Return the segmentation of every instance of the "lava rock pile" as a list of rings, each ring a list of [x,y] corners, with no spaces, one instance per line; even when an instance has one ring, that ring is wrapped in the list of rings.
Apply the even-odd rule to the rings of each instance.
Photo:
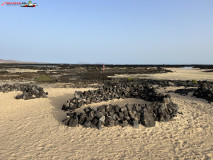
[[[67,118],[64,120],[66,125],[73,127],[80,125],[87,127],[94,127],[99,129],[103,126],[114,126],[118,125],[122,126],[131,125],[136,128],[141,124],[147,127],[151,127],[155,126],[155,121],[167,121],[171,119],[177,115],[178,110],[178,106],[171,101],[170,95],[164,95],[156,92],[154,88],[150,85],[145,85],[129,83],[125,83],[121,84],[116,84],[106,85],[101,88],[97,90],[92,91],[76,92],[73,99],[69,100],[66,105],[63,105],[62,110],[69,111],[67,114]],[[120,98],[135,98],[142,99],[149,102],[145,104],[132,104],[134,105],[126,104],[125,106],[111,105],[104,105],[92,108],[90,107],[85,108],[83,112],[79,112],[76,110],[85,104],[88,104],[115,99],[119,99]]]
[[[67,118],[65,124],[69,126],[74,127],[78,125],[82,125],[84,127],[89,127],[101,129],[103,125],[104,126],[108,126],[107,127],[119,125],[123,127],[128,126],[126,125],[131,125],[135,128],[139,128],[138,127],[140,123],[146,127],[151,127],[155,126],[155,121],[167,121],[176,116],[178,106],[172,102],[168,104],[162,103],[154,103],[150,105],[144,104],[136,104],[130,105],[128,104],[124,106],[112,105],[103,105],[96,108],[92,108],[88,107],[83,110],[85,111],[80,113],[76,112],[71,112],[67,114]]]
[[[14,98],[19,99],[23,99],[25,100],[37,98],[46,98],[48,94],[48,92],[44,92],[43,88],[36,85],[30,84],[17,84],[9,85],[11,84],[6,84],[1,86],[0,87],[0,92],[7,93],[5,92],[16,91],[22,91],[23,93],[19,95],[18,95]]]
[[[208,82],[204,82],[200,84],[198,88],[194,93],[193,96],[196,96],[198,98],[203,98],[209,101],[209,102],[213,102],[213,84],[207,83]]]
[[[74,97],[73,99],[68,100],[66,105],[63,105],[62,110],[66,110],[65,111],[69,110],[71,111],[81,107],[82,105],[87,104],[96,103],[115,99],[126,98],[136,98],[145,100],[153,102],[158,101],[162,102],[164,97],[164,95],[156,92],[154,88],[150,85],[148,84],[144,85],[131,83],[120,83],[122,84],[116,83],[112,83],[114,84],[109,84],[105,85],[101,88],[100,89],[91,91],[92,90],[81,92],[75,92]]]

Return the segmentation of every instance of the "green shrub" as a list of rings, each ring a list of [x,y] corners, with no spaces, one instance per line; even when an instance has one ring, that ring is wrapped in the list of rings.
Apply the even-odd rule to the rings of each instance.
[[[194,84],[195,84],[199,83],[195,80],[192,80],[193,85]]]
[[[50,76],[46,75],[41,75],[35,80],[38,82],[52,82],[53,80]]]
[[[133,79],[130,77],[128,77],[127,80],[130,81]]]

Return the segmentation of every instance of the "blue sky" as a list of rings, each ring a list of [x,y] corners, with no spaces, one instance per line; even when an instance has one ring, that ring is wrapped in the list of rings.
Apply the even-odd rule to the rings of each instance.
[[[0,6],[0,13],[1,17],[0,24],[0,59],[9,59],[25,61],[60,63],[94,63],[117,64],[213,64],[213,0],[89,0],[39,1],[37,0],[38,7],[32,8],[24,8],[16,6]],[[14,1],[0,0],[1,3],[6,2],[24,2],[22,1]]]

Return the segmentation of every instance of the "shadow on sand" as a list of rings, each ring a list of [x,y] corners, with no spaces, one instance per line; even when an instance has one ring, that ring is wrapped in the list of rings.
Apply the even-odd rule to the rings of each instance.
[[[52,112],[52,113],[54,117],[59,123],[63,124],[62,119],[63,121],[66,117],[66,112],[61,109],[64,103],[65,105],[67,102],[67,100],[72,99],[74,96],[74,94],[72,94],[68,93],[70,94],[65,94],[61,96],[53,97],[49,97],[50,102],[53,107]]]

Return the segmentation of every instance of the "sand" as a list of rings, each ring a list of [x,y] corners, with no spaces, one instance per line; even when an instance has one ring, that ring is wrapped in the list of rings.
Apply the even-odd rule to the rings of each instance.
[[[23,69],[17,68],[13,68],[11,69],[1,69],[1,71],[8,71],[10,73],[26,73],[27,71],[27,73],[31,72],[35,72],[42,71],[44,70],[30,69]]]
[[[192,69],[174,68],[165,68],[174,72],[163,73],[155,74],[130,74],[132,75],[127,74],[111,76],[109,77],[114,78],[130,78],[128,77],[137,78],[150,79],[167,80],[199,80],[203,81],[204,80],[213,81],[213,72],[205,72],[203,71],[208,71],[208,69],[204,70],[205,69]]]
[[[88,90],[86,89],[64,88],[45,88],[49,93],[49,98],[28,100],[17,100],[13,98],[18,92],[0,93],[0,146],[0,160],[13,159],[27,160],[32,159],[87,159],[157,159],[213,159],[213,105],[208,103],[204,100],[195,98],[188,96],[185,97],[172,93],[172,100],[180,106],[179,111],[183,113],[178,115],[173,121],[157,123],[155,127],[147,128],[141,125],[136,129],[130,126],[122,128],[118,126],[114,127],[106,127],[101,130],[79,127],[70,128],[62,124],[61,120],[65,118],[65,114],[61,109],[62,104],[72,97],[75,90]],[[132,102],[127,99],[122,102]]]

